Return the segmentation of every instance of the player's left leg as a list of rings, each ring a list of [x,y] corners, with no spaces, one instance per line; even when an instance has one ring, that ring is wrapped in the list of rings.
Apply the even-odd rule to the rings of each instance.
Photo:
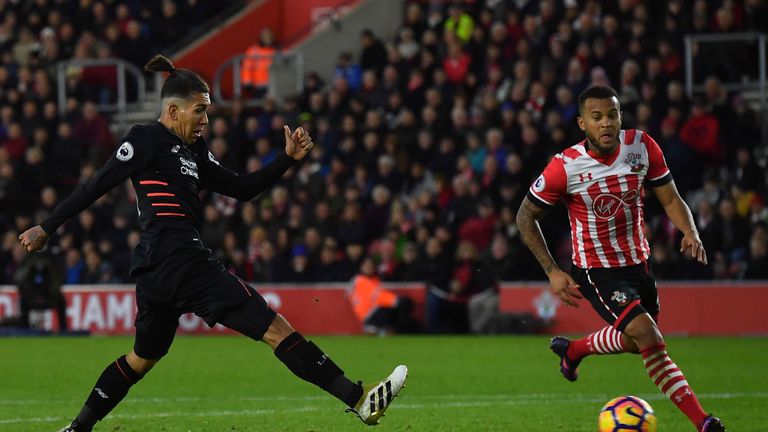
[[[552,337],[550,348],[560,359],[560,369],[563,376],[570,381],[576,381],[578,377],[578,368],[582,360],[589,355],[615,354],[627,352],[634,353],[639,352],[635,342],[614,325],[633,305],[641,302],[641,296],[638,292],[638,274],[643,272],[641,266],[613,269],[583,269],[574,266],[571,270],[571,275],[580,286],[579,290],[583,297],[588,300],[595,310],[609,325],[583,338],[571,340],[563,336]]]
[[[640,353],[633,339],[620,332],[612,326],[607,326],[583,338],[570,341],[567,352],[569,357],[576,360],[580,360],[590,355],[598,355],[628,353]]]
[[[642,312],[647,312],[657,321],[659,310],[658,292],[653,277],[651,267],[647,262],[627,267],[614,269],[582,269],[574,267],[571,273],[579,285],[582,296],[590,302],[595,310],[611,325],[605,327],[581,339],[571,340],[562,336],[556,336],[551,341],[550,349],[561,358],[561,370],[564,376],[572,382],[578,378],[577,368],[584,358],[591,355],[630,353],[636,354],[640,351],[634,340],[623,332],[619,324],[628,322],[636,315]],[[633,309],[639,303],[641,309]]]
[[[72,423],[62,431],[69,432],[90,432],[95,424],[103,419],[125,398],[131,387],[140,381],[168,351],[172,343],[178,323],[178,313],[172,311],[162,312],[145,309],[138,295],[139,312],[136,322],[136,335],[134,347],[127,355],[120,357],[106,367],[99,377],[80,412]]]
[[[646,312],[635,317],[626,325],[625,333],[634,339],[640,350],[647,373],[656,386],[686,415],[697,429],[702,432],[725,431],[724,427],[719,419],[707,415],[679,367],[672,360],[667,352],[666,345],[662,336],[654,320]]]

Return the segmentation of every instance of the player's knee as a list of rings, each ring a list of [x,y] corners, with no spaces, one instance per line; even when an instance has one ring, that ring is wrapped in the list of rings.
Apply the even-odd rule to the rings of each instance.
[[[646,314],[637,317],[630,322],[625,329],[624,333],[635,341],[640,349],[651,346],[658,345],[664,343],[661,333],[653,320]]]
[[[126,355],[126,360],[133,370],[137,373],[143,375],[150,371],[154,366],[162,358],[152,359],[145,359],[138,356],[135,352],[131,351],[130,353]]]
[[[272,322],[263,336],[262,340],[274,348],[278,346],[280,342],[291,334],[295,332],[295,331],[288,321],[280,314],[276,314],[276,315]]]

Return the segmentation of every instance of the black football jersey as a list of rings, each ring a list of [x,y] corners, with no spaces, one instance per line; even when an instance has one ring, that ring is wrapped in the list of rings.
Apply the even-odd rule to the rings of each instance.
[[[58,206],[41,225],[47,233],[51,233],[67,220],[86,208],[101,196],[128,178],[132,181],[137,197],[137,207],[142,232],[141,241],[133,252],[132,271],[152,265],[179,248],[204,248],[199,235],[203,218],[199,191],[207,189],[242,200],[250,200],[275,183],[296,161],[283,153],[269,165],[253,173],[241,175],[221,166],[208,150],[204,139],[198,138],[194,144],[188,145],[177,135],[157,121],[152,123],[132,127],[112,156],[98,172]]]

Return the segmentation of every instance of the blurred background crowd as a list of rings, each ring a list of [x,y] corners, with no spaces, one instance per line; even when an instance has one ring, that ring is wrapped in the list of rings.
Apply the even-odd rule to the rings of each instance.
[[[672,0],[667,2],[544,0],[538,2],[480,0],[459,2],[407,2],[401,26],[395,34],[361,33],[358,51],[340,53],[333,80],[325,83],[316,72],[307,73],[303,93],[279,101],[267,96],[258,109],[236,103],[226,111],[213,105],[206,134],[209,147],[223,166],[243,173],[269,164],[284,148],[282,125],[305,127],[317,145],[308,159],[289,172],[274,188],[248,203],[205,191],[203,240],[234,274],[253,282],[323,282],[351,280],[367,257],[372,259],[381,280],[426,282],[431,289],[459,301],[503,281],[544,279],[538,265],[522,245],[514,222],[516,211],[529,186],[552,155],[584,139],[576,123],[578,94],[592,84],[611,84],[620,93],[624,128],[642,128],[660,143],[679,190],[692,209],[711,262],[703,267],[678,254],[680,236],[649,193],[644,215],[655,272],[660,279],[723,279],[768,278],[768,212],[760,118],[740,94],[726,91],[723,85],[755,72],[754,58],[737,50],[700,52],[695,58],[696,81],[706,83],[704,92],[689,99],[684,88],[683,35],[692,33],[768,31],[768,3],[760,0]],[[212,16],[213,2],[195,0],[131,1],[0,1],[0,284],[12,284],[26,254],[16,240],[21,232],[40,221],[77,186],[95,172],[120,142],[96,104],[115,99],[115,72],[97,67],[67,70],[66,113],[57,111],[54,66],[61,59],[120,57],[139,67]],[[134,192],[127,181],[54,233],[49,253],[60,266],[63,283],[129,283],[130,250],[139,239]],[[563,206],[558,206],[541,224],[555,256],[566,269],[570,264],[569,227]]]

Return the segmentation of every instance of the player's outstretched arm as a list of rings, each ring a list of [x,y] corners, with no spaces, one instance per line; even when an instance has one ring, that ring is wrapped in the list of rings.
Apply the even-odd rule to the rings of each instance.
[[[251,200],[263,191],[272,186],[281,178],[286,171],[307,155],[314,145],[310,136],[300,127],[292,132],[288,126],[284,126],[286,143],[284,152],[268,165],[254,172],[242,175],[221,166],[210,153],[199,159],[203,187],[240,200]]]
[[[139,127],[134,127],[109,159],[97,172],[56,207],[52,213],[39,225],[29,229],[20,235],[19,239],[28,252],[36,252],[44,247],[50,234],[54,232],[59,226],[89,206],[101,196],[143,168],[153,155],[152,147],[147,145],[146,133]]]
[[[691,257],[703,264],[707,265],[707,258],[705,249],[700,238],[690,209],[680,196],[673,180],[661,186],[653,188],[655,194],[662,205],[667,215],[673,223],[684,235],[681,244],[680,252],[685,253],[690,250]]]
[[[47,242],[49,237],[43,228],[39,224],[27,230],[18,237],[23,247],[30,253],[35,252],[43,248]]]
[[[575,300],[582,298],[577,290],[579,286],[569,274],[563,271],[558,267],[547,246],[539,225],[538,221],[545,213],[544,209],[534,204],[526,196],[517,214],[516,220],[523,242],[531,251],[549,278],[550,286],[553,292],[565,303],[572,306],[578,306]]]

